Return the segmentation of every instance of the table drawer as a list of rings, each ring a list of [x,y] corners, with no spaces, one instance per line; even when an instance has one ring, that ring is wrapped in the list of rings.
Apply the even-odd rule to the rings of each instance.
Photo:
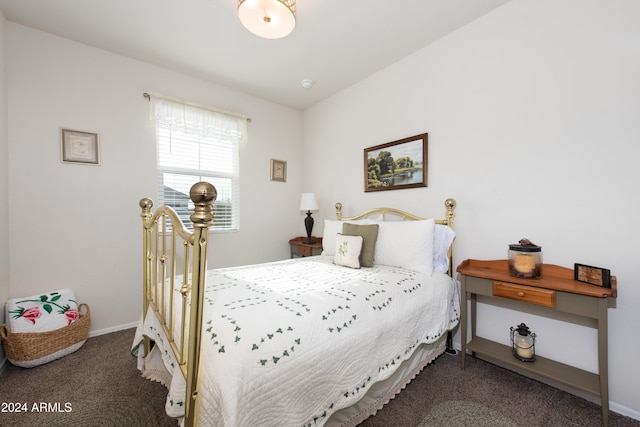
[[[295,246],[294,252],[299,255],[304,256],[311,256],[312,254],[312,248],[308,246],[296,245]]]
[[[539,305],[552,308],[556,308],[556,292],[552,290],[533,287],[498,281],[493,281],[493,295],[496,296],[527,303]]]

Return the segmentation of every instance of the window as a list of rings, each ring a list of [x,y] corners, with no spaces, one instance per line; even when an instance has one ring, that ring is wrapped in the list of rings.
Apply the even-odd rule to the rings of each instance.
[[[211,230],[230,231],[239,230],[239,143],[246,139],[246,118],[236,117],[199,107],[157,97],[151,97],[152,107],[152,118],[156,120],[157,144],[158,192],[160,199],[160,205],[168,205],[175,209],[187,228],[192,229],[189,217],[193,210],[193,205],[189,197],[189,191],[192,185],[199,181],[207,181],[214,185],[217,191],[217,197],[213,210],[215,220]]]

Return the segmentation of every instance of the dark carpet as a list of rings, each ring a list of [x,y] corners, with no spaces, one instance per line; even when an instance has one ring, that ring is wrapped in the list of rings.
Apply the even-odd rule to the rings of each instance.
[[[164,412],[164,402],[167,390],[163,385],[142,378],[136,366],[136,359],[131,356],[130,350],[135,330],[130,329],[91,338],[76,352],[44,365],[27,369],[8,365],[0,378],[0,401],[23,405],[27,412],[0,413],[0,426],[65,426],[108,427],[120,426],[135,427],[176,426],[177,422],[167,417]]]
[[[104,426],[151,427],[176,426],[177,422],[167,417],[164,412],[166,389],[163,385],[142,378],[129,351],[135,330],[130,329],[88,339],[80,350],[63,358],[38,367],[26,369],[8,365],[0,378],[0,426]],[[601,426],[600,406],[543,384],[474,358],[469,358],[465,371],[460,370],[460,356],[443,355],[421,373],[393,400],[374,416],[364,421],[360,427],[502,426]],[[610,412],[609,426],[640,427],[640,421]]]
[[[417,427],[458,426],[491,427],[517,427],[517,423],[499,412],[479,403],[463,401],[449,401],[436,405],[430,409],[429,413],[420,423]]]

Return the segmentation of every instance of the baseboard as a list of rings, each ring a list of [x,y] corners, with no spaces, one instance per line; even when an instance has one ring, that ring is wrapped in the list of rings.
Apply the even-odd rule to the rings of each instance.
[[[640,420],[640,412],[616,403],[611,401],[610,402],[610,411],[612,411],[625,416],[638,420]]]
[[[89,336],[89,338],[106,334],[123,330],[128,329],[134,328],[138,326],[139,322],[135,322],[127,324],[121,325],[120,325],[108,328],[100,329],[101,330],[90,331]]]

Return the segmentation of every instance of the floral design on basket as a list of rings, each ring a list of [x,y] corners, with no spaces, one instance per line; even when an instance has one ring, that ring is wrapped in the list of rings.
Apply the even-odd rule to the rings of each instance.
[[[39,303],[39,305],[35,305],[27,308],[19,306],[17,310],[10,310],[9,313],[13,315],[13,319],[17,319],[21,317],[28,321],[33,325],[35,325],[37,320],[43,315],[40,307],[49,314],[53,313],[54,306],[58,308],[58,313],[66,316],[68,324],[70,324],[79,318],[79,311],[75,308],[71,308],[70,304],[61,305],[56,302],[63,296],[57,292],[51,292],[53,293],[41,295],[38,299],[28,299],[16,302],[16,304],[31,303]],[[75,300],[68,300],[75,303]]]

